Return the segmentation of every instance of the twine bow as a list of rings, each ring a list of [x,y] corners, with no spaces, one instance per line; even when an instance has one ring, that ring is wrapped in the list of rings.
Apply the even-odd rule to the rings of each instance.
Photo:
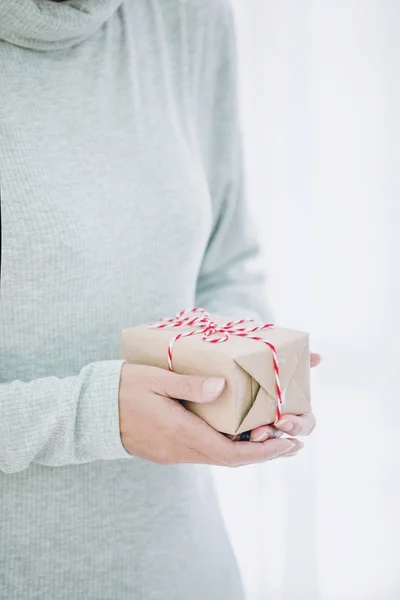
[[[246,318],[228,322],[222,325],[215,323],[211,318],[208,312],[201,308],[196,307],[189,310],[184,310],[177,314],[176,317],[163,319],[154,324],[150,324],[149,328],[159,329],[178,328],[185,326],[195,328],[188,331],[178,333],[170,342],[167,350],[169,371],[173,371],[173,349],[175,344],[179,339],[196,335],[201,335],[204,342],[215,344],[227,342],[231,335],[250,339],[261,342],[268,346],[272,352],[275,383],[275,387],[277,398],[277,413],[276,422],[281,418],[283,402],[280,381],[280,372],[278,360],[275,347],[272,343],[259,336],[253,334],[259,331],[274,328],[273,324],[254,325],[246,327],[242,325],[256,322],[252,319]]]

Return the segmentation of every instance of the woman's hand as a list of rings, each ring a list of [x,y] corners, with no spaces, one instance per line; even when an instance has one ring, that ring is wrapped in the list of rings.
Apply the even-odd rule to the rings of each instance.
[[[311,411],[298,416],[286,414],[282,416],[279,422],[274,426],[263,426],[256,429],[251,432],[250,440],[257,442],[264,442],[269,439],[280,437],[284,433],[296,436],[306,436],[311,434],[315,428],[316,424],[316,420],[314,415]],[[312,353],[310,357],[310,363],[312,368],[318,366],[321,361],[321,356],[318,354]],[[291,456],[297,453],[296,448],[286,456]]]
[[[119,399],[120,429],[122,443],[128,453],[159,464],[198,463],[234,467],[267,461],[298,452],[303,445],[299,440],[287,438],[283,439],[274,438],[257,444],[250,442],[236,442],[217,432],[197,416],[184,408],[176,399],[202,403],[211,402],[219,396],[224,387],[224,380],[180,375],[153,367],[125,364],[121,368]]]

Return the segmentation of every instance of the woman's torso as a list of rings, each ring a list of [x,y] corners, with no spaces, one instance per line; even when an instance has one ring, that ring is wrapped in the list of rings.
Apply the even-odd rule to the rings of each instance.
[[[162,317],[194,302],[197,276],[211,228],[213,210],[203,163],[197,116],[193,99],[199,56],[188,53],[187,36],[207,31],[207,2],[153,1],[125,1],[101,29],[77,45],[52,51],[31,50],[0,41],[0,186],[2,210],[2,276],[0,332],[0,382],[76,374],[88,362],[118,358],[120,332],[125,327]],[[34,466],[20,473],[0,476],[1,531],[0,542],[0,597],[49,600],[201,599],[241,598],[236,568],[217,507],[209,470],[195,466],[161,467],[139,460],[121,460],[55,468]]]

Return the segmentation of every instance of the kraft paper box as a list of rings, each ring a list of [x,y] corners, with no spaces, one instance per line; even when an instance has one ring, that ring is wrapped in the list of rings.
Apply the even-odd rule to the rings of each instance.
[[[205,342],[200,334],[176,340],[173,349],[173,369],[175,373],[216,377],[224,377],[226,381],[225,389],[219,398],[211,404],[199,404],[184,402],[185,407],[195,413],[218,431],[229,434],[239,434],[275,421],[278,403],[275,384],[272,353],[270,348],[261,342],[233,335],[224,343],[213,344]],[[282,413],[300,414],[310,409],[310,369],[309,336],[305,333],[277,327],[260,331],[256,334],[272,343],[275,347],[279,363],[281,388],[284,401]],[[123,330],[122,335],[121,358],[130,363],[154,366],[168,370],[167,352],[169,344],[178,333],[188,331],[194,328],[183,326],[179,328],[153,329],[146,325]],[[218,324],[226,323],[228,319],[210,316]]]

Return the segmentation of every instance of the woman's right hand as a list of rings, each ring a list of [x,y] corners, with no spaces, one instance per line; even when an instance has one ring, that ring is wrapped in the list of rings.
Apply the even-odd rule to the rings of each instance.
[[[200,403],[213,402],[224,389],[225,380],[175,374],[158,368],[139,365],[122,364],[119,397],[120,429],[123,446],[129,454],[160,464],[195,463],[234,467],[268,461],[280,456],[293,455],[303,447],[302,443],[295,439],[271,439],[261,443],[245,442],[236,442],[217,432],[196,415],[185,409],[177,400],[183,400]]]

